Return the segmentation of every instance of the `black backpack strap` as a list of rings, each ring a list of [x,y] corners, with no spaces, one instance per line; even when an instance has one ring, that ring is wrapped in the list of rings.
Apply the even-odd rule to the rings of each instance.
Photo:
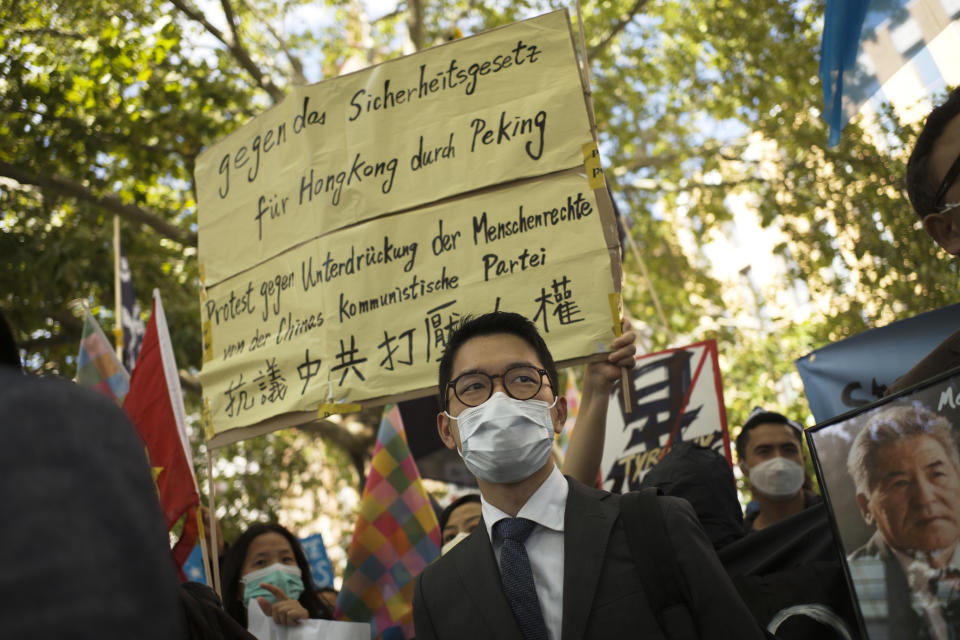
[[[685,593],[685,585],[681,584],[679,567],[658,502],[659,488],[647,488],[622,494],[620,502],[620,510],[631,553],[645,592],[665,634],[671,640],[696,640],[698,636]]]

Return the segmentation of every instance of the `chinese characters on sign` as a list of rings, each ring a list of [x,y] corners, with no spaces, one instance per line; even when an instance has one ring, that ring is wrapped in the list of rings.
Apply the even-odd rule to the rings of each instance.
[[[618,493],[639,489],[643,477],[656,463],[673,442],[694,441],[703,446],[715,449],[731,460],[715,341],[711,340],[639,357],[631,375],[633,407],[628,419],[624,416],[622,395],[617,387],[613,392],[608,411],[606,437],[601,469],[605,489]]]

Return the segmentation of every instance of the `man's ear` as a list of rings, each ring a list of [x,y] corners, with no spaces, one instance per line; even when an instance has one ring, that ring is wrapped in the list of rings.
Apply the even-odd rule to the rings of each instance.
[[[562,431],[566,422],[568,413],[566,398],[565,396],[558,396],[556,405],[554,409],[556,412],[556,418],[554,421],[553,427],[556,434],[560,434]]]
[[[932,213],[924,217],[922,221],[923,227],[927,234],[940,246],[949,253],[955,256],[960,255],[960,229],[956,229],[953,223],[950,213]]]
[[[856,496],[856,500],[858,507],[865,522],[869,525],[873,526],[875,524],[873,516],[869,509],[869,498],[863,493],[858,492]]]
[[[437,414],[437,427],[439,436],[441,440],[448,449],[456,449],[457,447],[456,439],[452,433],[451,420],[447,416],[445,412],[442,411]]]

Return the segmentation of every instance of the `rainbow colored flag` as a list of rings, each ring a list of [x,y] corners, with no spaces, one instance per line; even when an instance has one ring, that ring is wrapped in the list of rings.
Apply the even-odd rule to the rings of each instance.
[[[385,407],[353,537],[349,550],[342,588],[336,606],[335,619],[371,623],[371,638],[398,637],[400,631],[407,640],[414,637],[412,603],[416,576],[432,561],[439,556],[441,537],[438,522],[409,449],[399,409],[395,404]]]
[[[76,382],[83,386],[91,387],[114,400],[120,406],[129,390],[129,375],[119,360],[113,348],[88,308],[84,307],[85,317],[77,363]]]

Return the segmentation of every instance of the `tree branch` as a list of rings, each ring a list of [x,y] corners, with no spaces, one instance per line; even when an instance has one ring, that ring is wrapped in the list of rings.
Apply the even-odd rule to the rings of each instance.
[[[359,480],[357,492],[362,495],[365,489],[366,478],[365,469],[365,457],[361,455],[350,454],[352,464],[358,475]]]
[[[396,17],[407,11],[403,3],[398,3],[397,8],[390,12],[370,21],[371,26],[380,22]]]
[[[624,16],[598,44],[588,50],[588,54],[591,60],[597,55],[605,50],[617,35],[624,30],[629,23],[633,20],[634,16],[644,8],[649,0],[636,0],[633,6],[626,16]]]
[[[84,40],[87,36],[79,33],[63,31],[51,28],[37,28],[33,29],[24,29],[15,31],[14,33],[19,36],[45,35],[76,40]]]
[[[234,44],[239,45],[240,39],[236,17],[230,4],[229,0],[221,0],[221,6],[223,10],[225,19],[230,29],[232,39]]]
[[[677,153],[665,153],[654,156],[635,156],[630,161],[618,164],[615,169],[616,175],[621,176],[643,168],[655,168],[663,166],[681,159],[681,155]],[[709,155],[714,155],[728,161],[748,164],[759,165],[761,161],[745,160],[742,156],[745,150],[745,145],[705,144],[698,153],[697,157],[703,158]]]
[[[82,334],[82,328],[64,327],[64,331],[60,333],[45,337],[33,338],[17,343],[18,349],[22,349],[29,352],[45,348],[54,347],[70,344],[79,344]]]
[[[39,176],[17,166],[0,161],[0,175],[13,179],[20,183],[50,189],[62,194],[96,205],[129,221],[147,225],[163,236],[189,246],[197,246],[197,234],[183,229],[171,223],[152,211],[122,201],[119,197],[111,195],[101,196],[92,192],[88,187],[60,176]]]
[[[46,336],[29,338],[22,340],[15,339],[16,347],[29,351],[50,347],[57,347],[69,343],[79,344],[82,334],[83,322],[72,312],[64,307],[59,311],[50,313],[48,318],[60,324],[60,332]],[[24,329],[19,333],[27,333]],[[18,328],[14,327],[16,333]]]
[[[652,168],[661,167],[679,159],[679,154],[663,154],[654,156],[635,156],[629,162],[618,165],[615,172],[618,176],[623,175],[645,168]]]
[[[303,72],[303,64],[300,58],[292,53],[286,45],[286,42],[271,24],[269,20],[258,10],[256,6],[245,0],[241,0],[245,8],[253,14],[257,19],[267,30],[276,41],[278,46],[283,52],[291,66],[292,72],[292,81],[296,84],[306,84],[307,81]]]
[[[683,193],[698,190],[714,191],[737,187],[746,184],[771,184],[775,181],[757,176],[748,176],[735,180],[716,183],[688,182],[685,186],[681,187],[675,184],[667,184],[651,180],[649,188],[629,183],[619,185],[623,192],[639,193],[644,192],[658,192]]]
[[[257,85],[266,91],[274,102],[280,102],[284,96],[283,92],[259,67],[252,59],[235,34],[234,41],[230,41],[220,30],[208,21],[202,12],[186,4],[186,0],[171,0],[172,4],[188,17],[201,25],[212,35],[224,44],[238,62],[253,78]],[[236,29],[231,21],[231,28]],[[226,0],[222,1],[228,7]]]
[[[296,427],[304,432],[321,438],[325,441],[335,445],[347,453],[352,459],[356,457],[362,460],[367,456],[376,439],[376,432],[368,425],[358,434],[353,433],[343,424],[339,424],[329,420],[316,420]]]
[[[190,391],[198,395],[202,395],[202,387],[199,378],[184,369],[180,369],[178,372],[181,386],[185,390]]]
[[[423,49],[425,42],[425,29],[423,19],[423,0],[409,0],[408,5],[409,13],[407,21],[408,31],[409,35],[416,51]]]
[[[102,139],[122,144],[127,144],[146,151],[168,155],[176,155],[180,157],[189,157],[188,153],[175,148],[149,144],[133,140],[128,136],[122,136],[109,133],[101,132],[97,135]],[[80,127],[86,126],[83,122],[76,119],[57,117],[51,117],[49,113],[29,108],[19,108],[16,104],[11,112],[31,115],[44,120],[51,125],[58,125],[66,123]],[[143,118],[142,121],[148,124],[154,124],[150,120]]]

